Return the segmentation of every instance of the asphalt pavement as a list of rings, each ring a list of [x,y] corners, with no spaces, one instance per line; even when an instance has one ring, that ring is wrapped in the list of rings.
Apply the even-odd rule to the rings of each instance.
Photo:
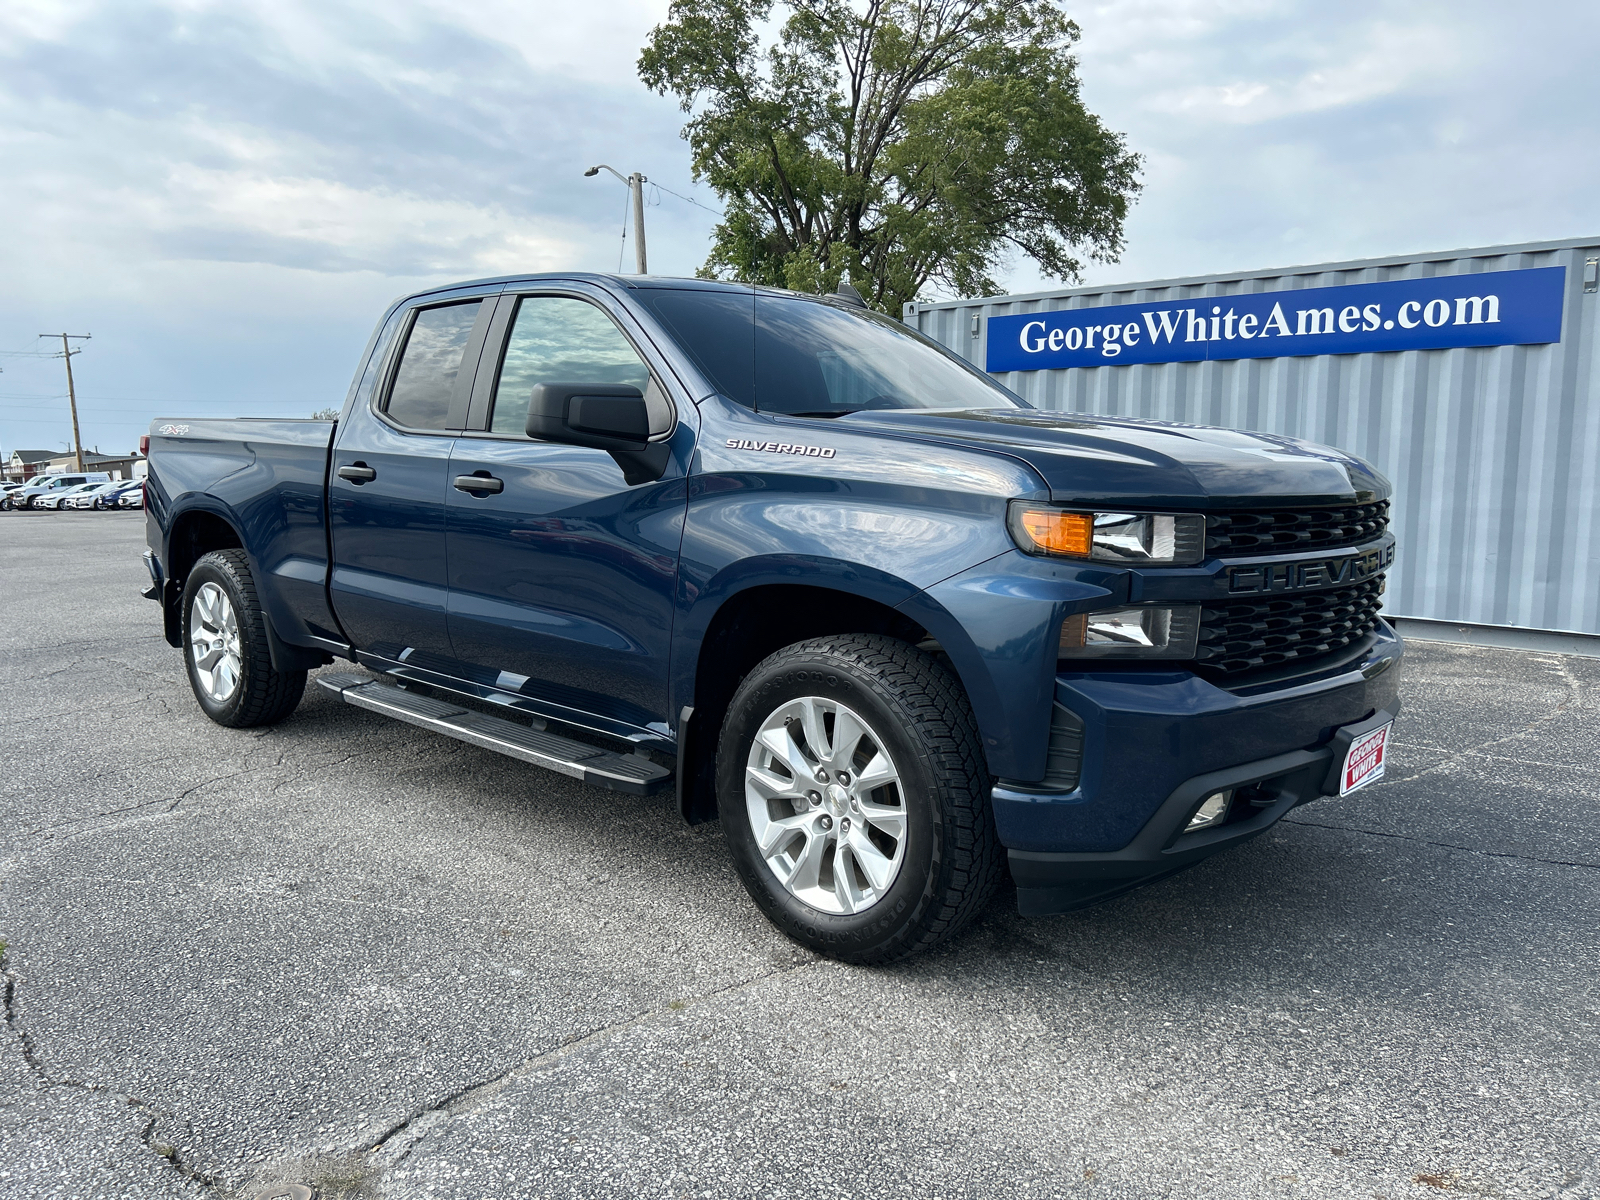
[[[0,513],[0,915],[7,1029],[0,1031],[0,1197],[270,1197],[299,1182],[325,1198],[646,1197],[1351,1197],[1600,1195],[1600,660],[1413,643],[1388,781],[1300,809],[1268,835],[1159,884],[1068,917],[1025,921],[1003,893],[973,928],[942,950],[888,969],[849,968],[814,956],[774,932],[739,886],[717,826],[683,827],[669,798],[637,799],[600,791],[348,706],[313,686],[295,715],[270,730],[227,731],[202,717],[152,604],[141,599],[142,513]]]

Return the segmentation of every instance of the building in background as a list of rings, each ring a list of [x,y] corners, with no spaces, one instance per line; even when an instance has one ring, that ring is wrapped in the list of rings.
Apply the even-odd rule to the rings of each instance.
[[[3,471],[5,479],[9,482],[22,482],[45,472],[48,463],[57,456],[57,452],[46,450],[17,450],[4,460]]]
[[[96,452],[85,451],[83,455],[83,470],[94,472],[107,472],[112,479],[133,479],[143,476],[146,470],[146,460],[135,453],[124,455],[107,455]],[[77,470],[77,458],[73,453],[57,454],[53,453],[41,473],[58,474]]]
[[[989,371],[1027,400],[1045,409],[1247,429],[1332,444],[1374,462],[1394,482],[1393,518],[1400,549],[1384,606],[1410,633],[1491,644],[1540,645],[1600,655],[1600,237],[959,301],[906,305],[905,321]]]

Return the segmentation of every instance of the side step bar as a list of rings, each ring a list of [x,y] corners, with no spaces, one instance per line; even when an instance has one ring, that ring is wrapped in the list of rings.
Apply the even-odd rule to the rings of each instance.
[[[363,676],[348,674],[321,675],[316,681],[348,703],[562,774],[585,783],[635,795],[653,795],[672,785],[672,772],[642,756],[611,752],[525,725],[418,694]]]

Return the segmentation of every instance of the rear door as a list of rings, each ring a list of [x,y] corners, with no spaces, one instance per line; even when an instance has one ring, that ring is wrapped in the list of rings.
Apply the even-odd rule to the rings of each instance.
[[[334,566],[330,578],[335,614],[354,647],[389,660],[431,659],[435,670],[449,670],[450,649],[446,621],[445,499],[451,448],[464,419],[480,352],[494,305],[494,290],[429,298],[404,311],[370,400],[358,399],[340,425],[329,480],[329,512]]]
[[[664,733],[668,727],[668,658],[677,567],[686,502],[684,479],[693,444],[692,428],[675,426],[675,410],[691,408],[684,397],[668,398],[674,379],[628,315],[601,293],[575,288],[502,297],[496,336],[487,347],[468,429],[454,442],[448,499],[449,625],[455,656],[471,665],[474,676],[558,707]],[[641,388],[651,405],[653,433],[672,431],[672,456],[660,480],[629,485],[619,464],[605,451],[529,439],[525,427],[531,391],[540,382],[629,384]]]

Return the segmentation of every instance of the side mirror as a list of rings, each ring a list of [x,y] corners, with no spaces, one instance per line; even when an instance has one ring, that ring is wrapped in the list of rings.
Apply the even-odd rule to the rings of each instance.
[[[569,383],[540,383],[532,389],[526,428],[528,436],[554,442],[583,446],[609,451],[640,451],[646,447],[650,434],[648,409],[642,392],[636,387],[624,385]]]

